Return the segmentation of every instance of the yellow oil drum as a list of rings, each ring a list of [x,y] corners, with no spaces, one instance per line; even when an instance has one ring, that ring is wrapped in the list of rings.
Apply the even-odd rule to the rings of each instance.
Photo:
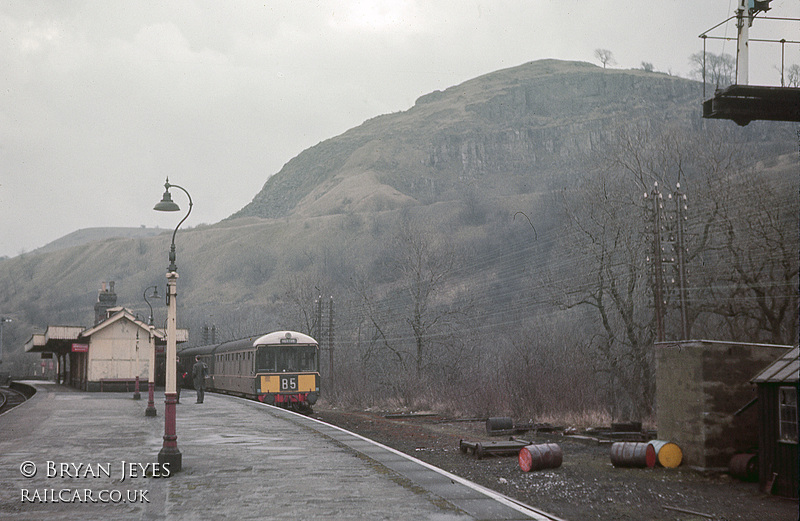
[[[667,468],[676,468],[681,464],[682,458],[682,451],[678,445],[669,441],[659,440],[653,440],[648,443],[646,458],[648,467],[652,467],[658,464]]]

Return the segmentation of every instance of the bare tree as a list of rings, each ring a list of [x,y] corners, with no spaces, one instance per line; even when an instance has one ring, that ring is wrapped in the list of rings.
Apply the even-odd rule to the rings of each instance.
[[[580,284],[567,284],[562,303],[565,307],[589,306],[596,311],[599,329],[592,342],[599,355],[595,370],[605,376],[614,416],[640,419],[649,415],[654,393],[650,347],[654,341],[653,315],[649,308],[647,290],[649,283],[646,259],[647,239],[641,230],[640,212],[636,212],[638,188],[623,176],[600,172],[597,179],[587,179],[578,192],[564,202],[569,217],[570,257],[584,269]]]
[[[410,299],[410,308],[405,320],[412,330],[415,348],[415,363],[417,375],[421,375],[428,348],[432,342],[430,335],[439,326],[443,326],[451,312],[444,306],[437,306],[436,299],[444,288],[455,267],[455,256],[452,248],[434,231],[405,220],[402,224],[396,240],[398,259],[397,267],[402,276],[406,293]]]
[[[321,297],[327,297],[332,291],[326,289],[326,285],[321,282],[320,278],[312,273],[297,275],[286,278],[282,286],[285,305],[280,307],[280,318],[287,328],[295,329],[313,336],[318,335],[319,327],[314,302]],[[320,343],[323,339],[317,338]]]
[[[393,274],[394,278],[386,294],[379,298],[380,289],[363,284],[357,284],[356,292],[362,297],[363,309],[375,334],[373,338],[375,347],[393,354],[393,358],[405,365],[406,356],[411,356],[417,377],[421,376],[426,363],[430,360],[430,348],[447,330],[451,318],[464,310],[452,307],[443,292],[455,268],[456,255],[443,234],[434,228],[413,220],[406,216],[402,220],[389,248],[393,255],[383,261],[388,264],[383,268]],[[404,331],[402,325],[410,329]]]
[[[572,257],[587,275],[576,284],[568,285],[561,303],[568,307],[589,306],[597,311],[598,330],[593,343],[599,354],[597,371],[607,375],[612,402],[619,412],[629,405],[634,414],[647,414],[652,399],[652,361],[648,353],[654,338],[650,267],[645,256],[652,249],[642,206],[642,197],[657,181],[661,187],[674,187],[679,180],[692,201],[687,228],[687,260],[689,267],[689,329],[706,337],[738,341],[793,343],[797,335],[798,235],[796,217],[799,211],[796,179],[765,178],[746,168],[746,147],[742,146],[743,134],[711,127],[693,131],[683,128],[659,128],[637,124],[620,127],[598,153],[598,172],[587,178],[580,190],[565,197],[570,224],[568,246],[574,248]],[[672,338],[677,338],[676,307],[667,305],[667,319],[673,316]]]
[[[793,64],[788,67],[786,74],[787,74],[786,85],[788,87],[800,87],[800,65],[796,64]]]
[[[701,52],[693,53],[690,57],[690,64],[694,66],[691,72],[694,78],[701,79],[705,78],[705,83],[714,85],[718,87],[723,86],[727,86],[733,84],[736,67],[735,59],[732,55],[724,53],[718,54]]]
[[[610,50],[605,49],[601,49],[597,48],[594,53],[595,57],[602,63],[604,70],[607,65],[613,65],[616,63],[613,54]]]
[[[718,180],[706,196],[717,211],[711,226],[711,239],[704,253],[703,263],[698,267],[697,279],[703,291],[697,305],[706,318],[702,325],[709,330],[724,330],[733,340],[790,344],[797,342],[798,276],[798,241],[797,218],[800,208],[796,195],[798,185],[778,179],[771,179],[751,170],[744,170],[735,175],[727,175]]]

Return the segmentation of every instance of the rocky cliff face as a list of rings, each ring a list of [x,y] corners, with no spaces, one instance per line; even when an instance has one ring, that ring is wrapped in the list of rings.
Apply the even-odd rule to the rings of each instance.
[[[489,74],[442,91],[438,91],[419,98],[413,107],[405,112],[377,117],[345,133],[304,151],[268,180],[252,202],[234,216],[282,217],[299,212],[311,216],[459,198],[466,188],[499,195],[547,190],[568,182],[571,175],[586,169],[585,160],[620,123],[643,120],[654,126],[671,122],[681,125],[696,125],[700,117],[701,87],[698,83],[662,74],[639,71],[607,70],[585,63],[543,60]],[[369,183],[352,183],[355,191],[346,193],[341,190],[343,180],[370,172]],[[338,186],[340,193],[335,197],[323,197]]]

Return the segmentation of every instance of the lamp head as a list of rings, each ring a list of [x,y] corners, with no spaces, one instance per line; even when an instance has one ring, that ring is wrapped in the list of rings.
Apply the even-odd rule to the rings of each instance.
[[[179,211],[180,207],[172,200],[171,195],[169,191],[169,184],[164,185],[168,188],[164,193],[161,201],[154,206],[154,210],[159,211],[165,211],[170,212],[175,211]]]

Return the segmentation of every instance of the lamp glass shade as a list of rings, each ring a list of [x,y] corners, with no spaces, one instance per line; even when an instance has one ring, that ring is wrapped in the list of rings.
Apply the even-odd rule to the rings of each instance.
[[[179,211],[180,207],[171,199],[171,195],[169,191],[165,191],[161,201],[154,206],[154,210],[159,211],[165,211],[169,212],[174,211]]]

